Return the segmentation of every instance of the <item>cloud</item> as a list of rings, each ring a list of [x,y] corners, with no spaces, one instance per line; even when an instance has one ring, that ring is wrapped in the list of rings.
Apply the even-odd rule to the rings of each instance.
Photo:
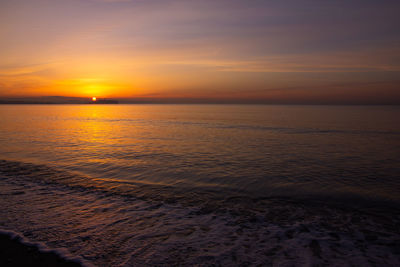
[[[0,76],[18,76],[29,75],[38,74],[45,71],[55,67],[55,63],[40,63],[38,64],[25,65],[17,66],[0,66]]]

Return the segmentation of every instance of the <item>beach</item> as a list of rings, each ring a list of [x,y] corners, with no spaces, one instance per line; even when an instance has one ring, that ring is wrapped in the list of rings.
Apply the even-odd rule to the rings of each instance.
[[[42,251],[36,246],[22,241],[21,237],[11,233],[1,232],[0,235],[0,265],[3,266],[46,266],[77,267],[82,266],[79,262],[71,260],[66,259],[62,257],[58,254],[53,251]]]
[[[394,107],[358,107],[179,105],[57,105],[15,106],[1,106],[0,129],[0,229],[6,233],[13,233],[39,248],[33,254],[39,257],[43,251],[53,251],[63,259],[88,266],[253,266],[398,266],[400,262],[399,160],[398,149],[400,128],[395,119],[400,110]],[[22,251],[31,249],[19,246]]]
[[[400,27],[400,0],[348,1],[139,0],[28,0],[0,1],[0,266],[167,267],[184,266],[207,267],[322,267],[400,267]]]
[[[14,203],[2,208],[0,228],[13,228],[27,238],[43,242],[52,249],[64,248],[69,256],[79,257],[88,263],[98,266],[168,266],[191,265],[205,266],[218,265],[230,266],[259,265],[265,266],[318,265],[343,266],[359,265],[366,266],[398,266],[400,257],[399,208],[383,205],[369,206],[361,203],[353,205],[323,201],[276,198],[254,198],[238,194],[226,197],[210,192],[197,193],[179,192],[172,193],[162,188],[135,185],[131,188],[126,185],[121,188],[100,182],[81,184],[80,177],[64,173],[60,180],[48,180],[28,174],[44,166],[2,161],[2,165],[22,169],[18,175],[3,172],[0,181],[2,203]]]

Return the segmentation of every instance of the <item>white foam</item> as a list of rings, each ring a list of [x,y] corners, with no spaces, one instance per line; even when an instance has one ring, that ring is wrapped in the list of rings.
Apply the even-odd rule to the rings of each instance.
[[[356,265],[368,266],[370,261],[383,266],[400,266],[400,258],[390,246],[399,239],[399,233],[384,224],[396,223],[397,217],[385,221],[375,221],[368,216],[353,210],[348,212],[328,207],[309,206],[277,200],[267,200],[254,203],[249,199],[239,199],[223,205],[206,199],[201,203],[194,201],[195,205],[180,203],[168,204],[156,191],[142,192],[147,195],[155,194],[155,199],[140,199],[129,196],[114,194],[112,190],[92,190],[92,187],[85,188],[43,182],[39,177],[27,179],[22,176],[0,176],[0,203],[7,203],[0,211],[0,226],[17,231],[8,233],[16,236],[22,234],[43,250],[51,250],[65,257],[78,259],[86,265],[93,264],[103,266],[179,265],[266,265],[289,266],[296,265],[309,266],[314,264],[339,266]]]

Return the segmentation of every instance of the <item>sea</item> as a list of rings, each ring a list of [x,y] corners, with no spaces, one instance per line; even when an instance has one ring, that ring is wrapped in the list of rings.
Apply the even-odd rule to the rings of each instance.
[[[309,266],[320,265],[343,266],[400,266],[400,106],[248,105],[203,105],[163,104],[111,105],[84,105],[0,105],[0,232],[11,234],[88,266]]]

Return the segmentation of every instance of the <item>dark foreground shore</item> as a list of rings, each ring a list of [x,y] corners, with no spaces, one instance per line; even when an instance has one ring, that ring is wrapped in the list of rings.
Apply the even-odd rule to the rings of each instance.
[[[18,237],[12,237],[8,235],[4,234],[0,234],[0,266],[6,266],[10,267],[15,266],[49,266],[76,267],[80,267],[82,264],[69,260],[65,259],[61,257],[54,252],[44,252],[39,250],[39,248],[33,245],[23,244]]]
[[[284,197],[254,197],[243,194],[229,194],[203,189],[188,191],[162,185],[148,185],[96,179],[52,168],[47,166],[0,160],[0,203],[4,203],[0,209],[0,234],[4,233],[7,238],[0,239],[0,266],[77,266],[81,265],[113,266],[400,266],[400,209],[397,203],[342,198],[338,199],[318,198],[303,199]],[[43,253],[50,250],[56,253]],[[14,241],[8,237],[17,237]]]

